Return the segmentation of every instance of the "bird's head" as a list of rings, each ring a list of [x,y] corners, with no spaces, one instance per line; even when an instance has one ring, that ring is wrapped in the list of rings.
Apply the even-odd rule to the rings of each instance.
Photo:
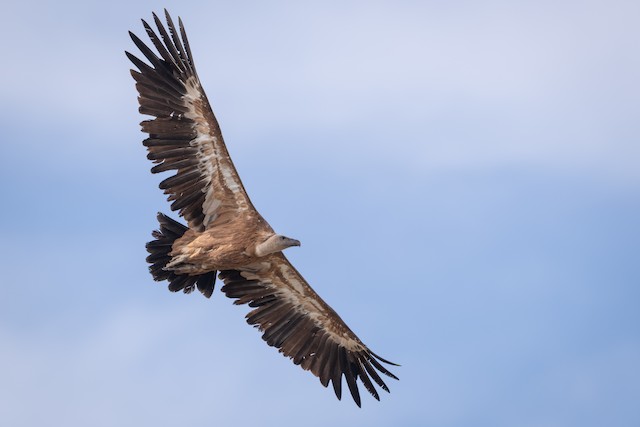
[[[279,234],[275,234],[266,239],[265,241],[257,245],[255,251],[257,256],[260,257],[265,256],[269,254],[281,251],[289,247],[294,246],[300,246],[301,244],[299,240],[293,239]]]

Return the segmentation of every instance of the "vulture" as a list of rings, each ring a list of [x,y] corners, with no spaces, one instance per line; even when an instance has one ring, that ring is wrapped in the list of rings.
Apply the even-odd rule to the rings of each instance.
[[[169,291],[189,293],[197,289],[208,298],[212,295],[217,277],[225,283],[221,290],[237,304],[248,304],[252,309],[246,316],[247,322],[260,330],[264,341],[318,378],[325,388],[330,382],[337,397],[341,398],[343,376],[356,405],[361,406],[358,380],[375,399],[380,400],[375,384],[385,391],[390,391],[380,374],[397,379],[383,364],[399,366],[377,355],[362,342],[331,307],[316,293],[282,253],[285,248],[301,245],[299,241],[276,233],[255,208],[249,198],[226,148],[220,128],[198,77],[184,27],[179,17],[177,28],[165,9],[166,27],[154,12],[153,17],[157,32],[143,19],[142,23],[154,50],[130,31],[130,37],[147,61],[125,52],[137,70],[130,70],[138,92],[139,112],[152,118],[141,122],[141,131],[149,135],[143,142],[153,163],[152,173],[173,172],[158,185],[167,194],[171,209],[184,218],[186,225],[158,212],[159,228],[151,233],[154,239],[146,244],[150,272],[156,281],[167,281]]]

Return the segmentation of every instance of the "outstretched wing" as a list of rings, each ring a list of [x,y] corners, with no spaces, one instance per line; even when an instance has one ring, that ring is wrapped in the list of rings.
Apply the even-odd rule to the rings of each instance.
[[[268,257],[262,262],[243,270],[232,270],[222,271],[219,276],[225,283],[222,290],[228,297],[236,298],[235,304],[247,304],[254,309],[247,314],[247,322],[263,332],[262,338],[304,369],[310,371],[319,378],[323,386],[327,387],[330,380],[336,395],[340,400],[343,375],[354,400],[359,407],[361,402],[357,384],[357,378],[378,401],[379,397],[373,382],[383,389],[390,391],[377,372],[398,379],[378,361],[394,365],[373,353],[348,327],[335,311],[321,299],[289,262],[281,252]]]
[[[160,36],[143,20],[143,24],[150,39],[156,49],[157,55],[134,34],[130,32],[132,40],[149,62],[150,66],[127,51],[126,55],[140,71],[130,70],[139,93],[140,113],[156,117],[141,123],[142,131],[150,135],[143,143],[148,148],[148,158],[158,164],[150,170],[154,173],[175,170],[175,174],[162,181],[159,186],[168,196],[172,210],[178,210],[193,230],[202,231],[215,221],[224,221],[237,215],[239,211],[254,209],[247,195],[225,146],[220,129],[197,75],[189,45],[183,25],[179,18],[180,35],[176,29],[169,14],[165,11],[169,33],[155,14],[152,14]]]

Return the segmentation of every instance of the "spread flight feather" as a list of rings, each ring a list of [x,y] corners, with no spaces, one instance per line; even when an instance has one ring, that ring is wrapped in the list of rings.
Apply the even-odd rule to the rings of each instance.
[[[150,170],[154,173],[176,171],[158,185],[168,196],[172,208],[187,220],[188,227],[162,214],[158,214],[160,228],[152,233],[155,240],[148,243],[150,270],[155,280],[168,280],[170,290],[190,292],[197,288],[208,298],[212,294],[217,274],[224,283],[222,290],[228,297],[236,299],[235,304],[247,304],[253,309],[247,315],[247,322],[263,332],[262,338],[304,369],[312,372],[326,388],[331,381],[337,398],[341,399],[341,385],[343,375],[355,403],[361,404],[357,380],[379,401],[379,396],[374,384],[389,392],[379,373],[398,379],[379,362],[393,364],[372,352],[348,327],[335,311],[320,298],[282,253],[283,249],[301,244],[296,240],[276,234],[251,203],[227,150],[220,129],[198,77],[183,24],[178,20],[179,32],[165,9],[168,32],[158,17],[152,14],[158,33],[143,20],[143,25],[157,53],[153,51],[132,32],[130,36],[149,64],[126,52],[138,70],[131,70],[139,94],[140,112],[155,118],[141,122],[142,130],[150,135],[142,142],[148,148],[148,158],[157,164]]]

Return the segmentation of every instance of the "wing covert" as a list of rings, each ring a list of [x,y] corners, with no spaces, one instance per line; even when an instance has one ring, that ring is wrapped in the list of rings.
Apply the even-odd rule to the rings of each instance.
[[[396,365],[376,355],[352,332],[336,312],[313,290],[281,252],[268,257],[265,261],[241,271],[237,270],[222,271],[219,276],[225,283],[221,290],[229,297],[236,299],[235,304],[247,304],[254,309],[246,315],[247,322],[263,332],[262,338],[271,346],[277,347],[282,354],[292,359],[293,363],[313,373],[326,388],[331,381],[336,396],[340,399],[343,377],[356,404],[360,407],[361,401],[357,383],[358,378],[373,397],[380,400],[374,383],[388,392],[388,388],[378,373],[382,373],[392,378],[398,379],[379,362]]]
[[[165,10],[168,32],[157,16],[153,16],[159,35],[143,20],[143,25],[157,54],[134,34],[130,32],[132,40],[147,60],[149,65],[127,51],[126,54],[139,71],[131,70],[139,95],[140,113],[156,117],[141,123],[142,130],[150,136],[142,142],[148,149],[148,158],[157,164],[150,170],[154,173],[176,171],[173,175],[162,181],[159,186],[168,196],[172,210],[178,210],[193,230],[202,231],[214,221],[223,221],[241,211],[253,208],[226,148],[219,126],[197,75],[190,48],[183,24],[179,19],[179,34],[167,10]]]

